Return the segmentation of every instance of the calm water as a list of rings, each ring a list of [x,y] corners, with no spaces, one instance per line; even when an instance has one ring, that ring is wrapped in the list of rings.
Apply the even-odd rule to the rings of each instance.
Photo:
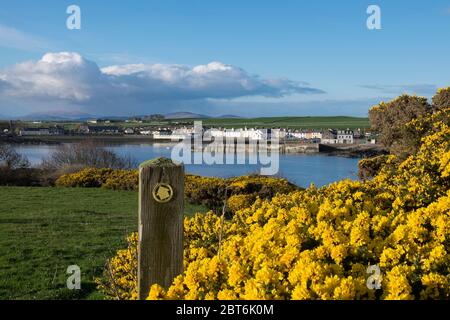
[[[301,187],[306,187],[313,183],[317,186],[321,186],[347,178],[356,179],[358,159],[323,155],[321,154],[314,155],[294,154],[280,155],[280,169],[277,176],[283,177]],[[164,156],[170,158],[171,154],[171,147],[166,144],[130,144],[113,145],[108,147],[121,155],[130,155],[139,162],[158,157]],[[247,164],[243,165],[203,165],[186,165],[186,171],[192,174],[196,174],[204,176],[231,177],[256,173],[260,171],[260,166]],[[52,153],[58,147],[51,145],[16,146],[16,150],[27,157],[33,165],[39,165],[42,159]]]

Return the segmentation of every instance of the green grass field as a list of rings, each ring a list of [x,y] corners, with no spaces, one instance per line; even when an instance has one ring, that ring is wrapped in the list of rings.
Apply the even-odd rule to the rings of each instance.
[[[100,126],[105,125],[114,125],[125,128],[127,127],[151,125],[156,126],[161,126],[179,123],[188,124],[196,120],[202,121],[204,125],[209,126],[231,128],[256,127],[275,128],[282,127],[280,128],[323,129],[327,129],[331,128],[340,129],[363,129],[370,128],[370,124],[368,118],[363,118],[338,116],[332,117],[276,117],[254,118],[236,118],[224,119],[220,118],[200,119],[187,119],[169,120],[146,122],[142,124],[138,123],[134,123],[116,122],[112,124],[99,124]],[[82,123],[74,122],[44,122],[40,124],[34,124],[29,122],[25,123],[27,127],[48,127],[56,124],[62,126],[67,130],[73,130]]]
[[[204,119],[203,124],[207,126],[236,127],[235,128],[248,126],[246,127],[287,128],[320,129],[327,129],[331,128],[340,129],[346,129],[369,128],[370,124],[368,118],[342,117],[272,117],[268,118],[259,118],[245,119],[241,118],[231,119]]]
[[[272,117],[250,118],[216,118],[200,119],[166,120],[167,123],[186,122],[192,122],[196,120],[202,121],[203,125],[210,126],[232,128],[230,127],[239,128],[247,127],[284,128],[319,129],[327,129],[331,128],[340,129],[365,129],[370,128],[370,123],[368,118],[364,118],[340,116],[335,116],[331,117]],[[122,124],[125,126],[128,124]]]
[[[101,275],[107,258],[113,256],[116,250],[125,246],[125,237],[130,233],[137,230],[138,193],[133,192],[96,189],[40,188],[0,187],[0,300],[5,299],[100,299],[104,297],[96,289],[93,278]],[[70,290],[66,289],[67,269],[68,265],[78,265],[81,269],[81,290]],[[186,214],[191,215],[196,212],[205,212],[206,208],[186,204]]]

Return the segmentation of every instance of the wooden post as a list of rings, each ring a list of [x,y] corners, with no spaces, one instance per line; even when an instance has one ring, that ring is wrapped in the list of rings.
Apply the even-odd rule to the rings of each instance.
[[[183,231],[184,209],[184,165],[176,164],[164,157],[141,163],[139,170],[139,232],[138,255],[138,299],[147,299],[151,285],[158,284],[166,289],[172,284],[174,278],[183,272]]]

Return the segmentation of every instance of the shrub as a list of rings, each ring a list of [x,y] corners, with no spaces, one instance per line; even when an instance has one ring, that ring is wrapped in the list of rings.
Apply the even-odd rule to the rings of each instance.
[[[116,299],[128,299],[133,300],[137,299],[137,290],[136,286],[137,280],[137,266],[136,262],[137,256],[138,233],[132,233],[127,239],[128,245],[126,249],[118,251],[116,256],[106,262],[104,277],[96,279],[96,282],[98,286],[108,297]]]
[[[42,170],[35,168],[22,168],[12,169],[5,167],[0,167],[0,185],[7,186],[41,186],[41,178],[43,173]]]
[[[231,189],[233,194],[252,194],[256,195],[262,199],[269,199],[279,193],[282,194],[286,194],[300,189],[294,185],[290,183],[285,179],[275,178],[263,176],[256,176],[248,176],[233,178],[229,179],[229,188]]]
[[[113,170],[108,176],[106,180],[103,184],[102,187],[109,189],[118,190],[138,190],[139,175],[137,170]]]
[[[253,198],[259,197],[263,199],[269,199],[278,193],[287,193],[299,189],[284,179],[256,176],[250,176],[226,179],[202,177],[191,175],[186,175],[185,180],[185,194],[187,201],[193,204],[200,204],[212,209],[221,208],[224,204],[225,199],[234,195],[252,195]],[[75,173],[67,174],[63,175],[56,180],[56,185],[64,187],[100,187],[117,190],[138,190],[138,185],[139,175],[137,170],[125,170],[103,169],[87,168]]]
[[[66,165],[54,170],[44,169],[42,169],[41,182],[41,186],[47,187],[51,186],[55,186],[57,180],[60,176],[76,173],[84,169],[85,168],[79,165]]]
[[[390,157],[377,176],[370,181],[342,181],[320,189],[311,187],[304,191],[295,191],[287,195],[279,194],[269,200],[257,199],[252,205],[237,212],[231,220],[221,223],[220,218],[211,213],[185,220],[184,273],[176,278],[171,287],[166,290],[157,285],[151,286],[149,299],[399,299],[450,299],[450,128],[446,123],[434,124],[439,130],[423,139],[418,153],[401,161],[394,156]],[[367,267],[377,265],[381,268],[381,290],[370,290],[367,285]],[[136,259],[117,261],[123,270],[131,269],[137,264]],[[136,287],[136,283],[132,281],[127,283],[129,292]],[[220,249],[218,244],[219,234],[222,240]]]
[[[4,144],[0,144],[0,185],[11,186],[40,186],[42,171],[36,168],[30,168],[30,163],[27,158],[18,153],[12,146]]]
[[[223,206],[225,197],[226,185],[225,179],[215,178],[211,178],[196,176],[186,175],[185,180],[185,197],[190,203],[203,205],[209,208],[217,208]]]
[[[30,164],[27,158],[21,155],[16,151],[9,145],[4,144],[0,144],[0,168],[13,169],[26,168],[30,166]]]
[[[390,157],[386,155],[383,155],[375,157],[360,160],[358,164],[358,177],[362,180],[367,180],[371,179],[377,175],[380,171],[386,164],[389,158]]]
[[[251,195],[243,194],[237,194],[239,195],[234,195],[230,197],[227,201],[227,208],[233,213],[245,208],[250,207],[256,199],[254,195],[250,194]]]
[[[63,175],[56,180],[56,185],[64,187],[80,187],[95,188],[102,187],[117,190],[137,190],[138,186],[138,170],[125,170],[103,169],[87,168],[76,173]]]
[[[387,103],[383,102],[369,110],[369,118],[373,129],[379,133],[379,139],[382,144],[390,150],[390,152],[405,159],[409,154],[416,153],[420,145],[421,140],[428,128],[420,126],[408,126],[407,124],[414,120],[424,123],[423,119],[429,116],[432,112],[432,108],[425,97],[403,95]]]
[[[131,158],[121,156],[110,150],[100,143],[92,140],[86,140],[79,143],[60,145],[56,151],[43,161],[42,166],[45,169],[52,170],[56,170],[66,166],[78,166],[96,168],[129,169],[136,168],[137,164],[135,160]]]
[[[450,87],[446,87],[448,88],[443,88],[438,90],[437,94],[432,98],[433,109],[436,111],[444,110],[445,109],[450,108]]]
[[[262,199],[269,199],[278,193],[286,194],[295,190],[299,190],[299,188],[284,179],[275,178],[255,175],[256,176],[246,176],[226,179],[201,177],[197,176],[186,176],[185,183],[185,194],[188,201],[195,204],[201,204],[211,209],[221,208],[224,204],[224,200],[235,195],[251,195],[255,199],[258,197]]]
[[[383,102],[376,106],[370,109],[369,114],[372,129],[379,133],[379,140],[391,153],[397,155],[402,161],[410,155],[415,153],[419,150],[422,139],[431,132],[438,116],[445,123],[449,124],[450,118],[449,110],[450,106],[450,87],[443,89],[439,89],[432,99],[432,104],[429,104],[426,98],[422,97],[403,95],[387,103]],[[434,113],[440,113],[437,117],[430,117]]]

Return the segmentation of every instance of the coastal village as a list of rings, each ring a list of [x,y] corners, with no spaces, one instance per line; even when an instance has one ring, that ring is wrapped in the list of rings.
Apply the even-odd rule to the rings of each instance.
[[[178,141],[195,137],[194,121],[178,121],[168,124],[159,124],[146,123],[140,119],[125,120],[118,125],[116,120],[100,119],[93,119],[81,122],[71,128],[55,123],[44,123],[39,121],[10,124],[9,128],[4,125],[0,132],[4,136],[12,136],[26,138],[64,137],[79,136],[109,136],[147,139],[160,142],[171,141]],[[247,141],[261,141],[273,139],[288,143],[335,145],[376,144],[376,136],[366,130],[360,129],[355,130],[330,128],[323,129],[277,128],[248,127],[240,128],[203,127],[203,139],[209,141],[220,139],[239,139]]]

